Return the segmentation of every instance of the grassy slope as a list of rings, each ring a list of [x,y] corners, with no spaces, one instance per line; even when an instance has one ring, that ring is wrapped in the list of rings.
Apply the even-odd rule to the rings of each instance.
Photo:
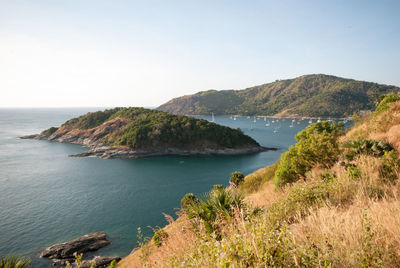
[[[223,239],[219,239],[202,231],[194,231],[185,215],[181,216],[176,222],[172,222],[166,227],[169,237],[160,248],[149,243],[123,260],[118,267],[140,267],[144,264],[155,267],[167,266],[180,267],[220,267],[228,265],[235,267],[253,266],[259,267],[398,267],[400,262],[400,193],[398,156],[390,170],[391,178],[381,172],[388,162],[386,156],[376,157],[362,153],[345,166],[341,164],[343,157],[335,164],[329,168],[315,167],[307,173],[305,179],[280,189],[275,189],[272,180],[276,166],[267,167],[247,176],[238,190],[247,193],[246,201],[263,208],[263,212],[256,215],[244,216],[245,209],[238,211],[237,215],[227,221],[219,222]],[[373,114],[361,120],[340,139],[341,144],[361,138],[388,141],[395,149],[397,156],[400,151],[400,101],[389,105],[390,109],[377,114]]]
[[[242,90],[233,90],[219,91],[213,90],[205,91],[192,95],[176,98],[158,107],[161,110],[177,114],[211,114],[211,112],[218,114],[266,115],[273,115],[277,114],[286,115],[315,116],[326,116],[339,117],[350,116],[361,110],[369,110],[374,108],[374,101],[382,94],[399,91],[399,87],[381,85],[374,83],[341,78],[333,76],[318,74],[313,75],[305,75],[298,78],[278,81]]]
[[[105,143],[116,146],[128,146],[133,149],[146,149],[170,147],[190,149],[200,149],[204,147],[211,148],[240,148],[250,146],[258,146],[258,143],[250,137],[244,134],[239,130],[223,126],[200,119],[179,115],[174,115],[159,111],[132,107],[130,108],[117,108],[85,114],[77,118],[73,118],[62,125],[63,129],[73,130],[74,129],[85,130],[98,127],[104,123],[117,118],[122,118],[130,121],[127,125],[120,129],[106,134],[103,140]],[[50,134],[58,130],[55,127],[42,132]]]

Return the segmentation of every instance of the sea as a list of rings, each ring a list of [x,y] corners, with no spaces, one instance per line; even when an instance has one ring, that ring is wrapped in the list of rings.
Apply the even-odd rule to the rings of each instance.
[[[103,108],[54,108],[4,109],[0,110],[0,256],[12,253],[31,258],[31,267],[50,267],[51,261],[39,258],[40,251],[51,245],[67,241],[91,232],[104,231],[111,242],[109,246],[87,255],[117,256],[126,257],[137,245],[137,228],[140,227],[145,236],[151,237],[153,232],[151,228],[163,227],[167,223],[164,214],[176,217],[181,198],[187,193],[193,193],[200,196],[207,192],[216,184],[228,185],[229,174],[237,170],[247,174],[278,161],[279,155],[295,143],[294,135],[310,124],[308,119],[288,119],[218,116],[213,117],[216,123],[240,129],[246,134],[258,141],[262,146],[279,148],[277,150],[248,155],[230,156],[172,156],[130,159],[73,158],[67,155],[82,153],[87,149],[79,145],[46,141],[19,139],[20,136],[38,133],[52,126],[59,126],[67,120],[92,111],[103,110]],[[212,121],[211,115],[207,117],[197,117]]]

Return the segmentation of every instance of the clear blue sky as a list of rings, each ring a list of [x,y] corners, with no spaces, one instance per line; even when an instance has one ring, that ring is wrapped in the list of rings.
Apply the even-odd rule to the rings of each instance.
[[[400,1],[371,0],[359,1],[299,1],[262,1],[208,0],[156,1],[46,0],[0,0],[0,107],[21,106],[51,107],[82,106],[156,106],[174,97],[209,89],[240,89],[273,81],[313,73],[321,73],[400,86]]]

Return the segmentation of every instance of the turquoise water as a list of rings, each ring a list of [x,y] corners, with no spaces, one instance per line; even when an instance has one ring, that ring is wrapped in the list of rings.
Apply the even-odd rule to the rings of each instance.
[[[17,139],[19,136],[37,133],[51,126],[58,126],[69,119],[90,111],[100,110],[95,108],[79,109],[0,109],[0,256],[12,252],[31,257],[33,261],[32,267],[49,267],[49,261],[38,258],[39,253],[46,247],[53,244],[66,241],[90,232],[105,231],[113,244],[100,250],[95,254],[126,256],[136,245],[136,227],[141,227],[145,234],[150,236],[152,232],[147,226],[162,226],[166,224],[162,213],[174,215],[183,195],[189,192],[200,194],[206,192],[215,184],[228,185],[229,174],[237,169],[246,174],[276,161],[281,153],[294,143],[294,135],[309,124],[307,120],[296,123],[290,128],[291,121],[287,119],[266,128],[264,120],[260,119],[255,123],[250,119],[244,117],[234,120],[229,117],[215,117],[215,122],[235,128],[239,127],[247,134],[253,137],[263,146],[278,147],[279,151],[270,151],[257,154],[241,156],[164,157],[132,159],[71,158],[67,155],[83,152],[85,148],[79,145],[65,144],[55,142]]]

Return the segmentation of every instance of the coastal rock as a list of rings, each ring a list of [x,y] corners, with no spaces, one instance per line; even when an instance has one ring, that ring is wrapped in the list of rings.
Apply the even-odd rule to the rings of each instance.
[[[91,260],[84,260],[79,267],[82,268],[93,268],[91,267],[98,268],[104,268],[109,267],[110,263],[115,260],[118,262],[122,259],[119,257],[110,257],[96,256]]]
[[[40,254],[40,257],[46,257],[50,259],[59,259],[57,260],[63,259],[74,260],[74,253],[84,253],[90,251],[94,251],[106,246],[110,244],[110,243],[106,238],[105,232],[96,232],[94,233],[88,234],[77,238],[70,241],[59,244],[54,245],[47,248]]]
[[[256,153],[266,151],[273,150],[277,150],[277,148],[269,148],[260,146],[243,148],[233,149],[234,148],[218,149],[210,148],[194,149],[190,150],[190,149],[169,148],[162,150],[135,150],[115,148],[108,146],[102,146],[98,147],[94,147],[83,153],[68,156],[73,157],[96,157],[108,159],[117,158],[140,158],[156,156],[175,155],[187,156],[192,155],[236,155]]]

